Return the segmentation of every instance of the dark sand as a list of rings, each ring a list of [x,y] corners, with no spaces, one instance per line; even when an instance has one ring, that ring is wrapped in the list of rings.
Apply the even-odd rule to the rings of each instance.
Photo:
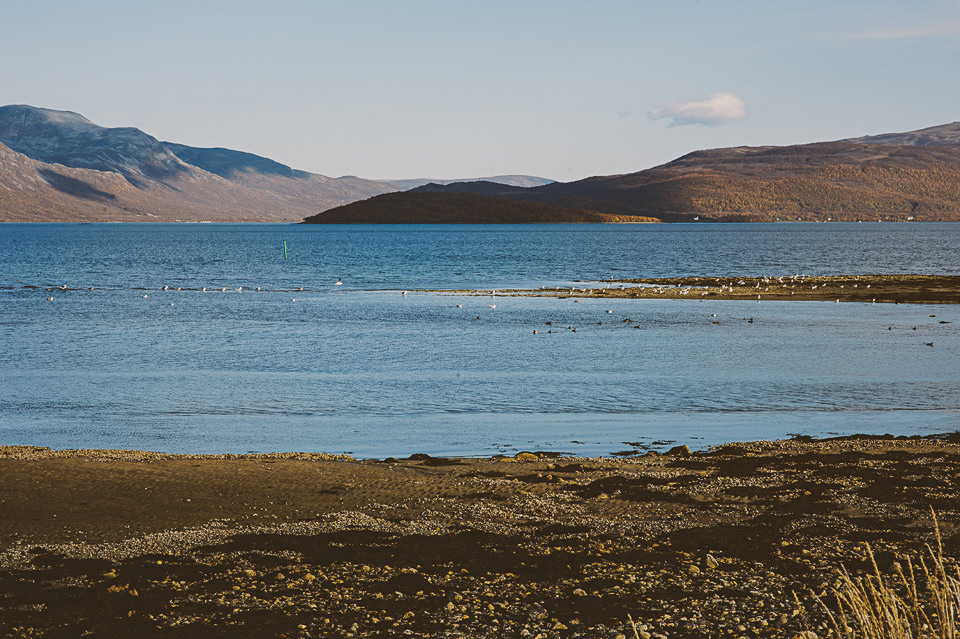
[[[953,567],[960,552],[960,436],[937,439],[873,438],[733,444],[705,452],[591,460],[524,455],[520,459],[414,459],[378,461],[337,460],[321,455],[188,457],[113,451],[57,451],[18,447],[0,448],[0,636],[25,637],[409,637],[634,637],[631,615],[639,637],[790,637],[807,630],[826,636],[825,625],[810,592],[829,592],[841,565],[856,573],[871,570],[864,554],[869,542],[883,572],[904,555],[916,557],[935,539],[931,508],[936,509],[948,559]]]

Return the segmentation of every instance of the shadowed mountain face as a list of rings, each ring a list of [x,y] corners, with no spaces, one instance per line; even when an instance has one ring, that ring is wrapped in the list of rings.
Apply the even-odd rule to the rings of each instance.
[[[309,177],[309,173],[295,170],[281,163],[253,154],[221,148],[196,148],[164,141],[163,145],[183,161],[225,178],[231,178],[240,173],[248,172],[292,178]]]
[[[386,194],[333,209],[305,219],[304,223],[313,224],[508,224],[578,223],[587,222],[597,223],[656,222],[660,220],[633,216],[620,216],[597,212],[522,201],[510,198],[494,197],[470,193],[420,192],[403,192]]]
[[[98,126],[76,113],[43,109],[22,105],[0,107],[0,140],[13,150],[39,161],[72,167],[118,172],[135,185],[146,179],[162,181],[189,172],[189,168],[156,139],[135,128],[106,128]]]
[[[43,168],[36,172],[52,187],[58,191],[68,195],[89,200],[100,201],[111,201],[116,199],[116,195],[98,189],[86,181],[60,173],[52,169]]]

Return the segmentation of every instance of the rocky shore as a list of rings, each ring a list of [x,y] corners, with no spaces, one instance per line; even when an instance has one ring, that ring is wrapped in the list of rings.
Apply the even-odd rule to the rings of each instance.
[[[960,435],[931,438],[864,437],[731,444],[692,454],[685,448],[618,459],[562,458],[534,451],[509,458],[443,459],[419,454],[407,459],[355,460],[318,455],[180,456],[118,451],[59,451],[26,447],[0,447],[0,636],[13,637],[564,637],[828,637],[830,628],[813,595],[831,592],[843,566],[854,574],[873,571],[866,553],[868,543],[882,571],[936,543],[931,509],[935,509],[948,563],[954,570],[960,550]]]
[[[704,276],[659,278],[613,279],[599,283],[595,282],[573,287],[542,287],[538,289],[517,289],[490,291],[452,291],[458,293],[486,295],[597,298],[692,299],[811,301],[862,302],[873,303],[960,303],[960,275],[947,275],[888,274],[884,275],[789,276],[771,277],[742,276],[708,277]]]

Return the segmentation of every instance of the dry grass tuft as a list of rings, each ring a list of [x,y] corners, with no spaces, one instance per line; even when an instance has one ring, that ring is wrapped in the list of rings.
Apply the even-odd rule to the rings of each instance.
[[[943,549],[938,524],[934,513],[937,547],[936,552],[928,546],[929,558],[921,558],[918,570],[910,558],[906,559],[906,569],[899,563],[895,564],[896,577],[884,580],[868,545],[867,551],[874,569],[874,574],[854,578],[843,568],[840,584],[833,592],[836,603],[836,611],[832,611],[819,596],[815,598],[826,613],[837,636],[847,639],[960,639],[960,629],[957,622],[960,617],[960,566],[956,570],[956,575],[948,574],[943,555]],[[918,587],[918,576],[922,577],[924,587]]]

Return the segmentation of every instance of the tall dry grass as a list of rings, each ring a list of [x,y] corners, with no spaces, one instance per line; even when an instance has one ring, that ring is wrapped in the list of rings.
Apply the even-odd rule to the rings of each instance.
[[[843,568],[839,586],[832,590],[836,605],[834,611],[819,597],[815,597],[828,617],[837,636],[847,639],[960,639],[960,566],[951,575],[945,565],[938,522],[934,513],[937,549],[927,547],[928,557],[921,557],[918,568],[908,556],[905,569],[900,563],[895,564],[895,577],[885,579],[878,567],[871,549],[866,548],[874,570],[872,575],[853,577]]]

